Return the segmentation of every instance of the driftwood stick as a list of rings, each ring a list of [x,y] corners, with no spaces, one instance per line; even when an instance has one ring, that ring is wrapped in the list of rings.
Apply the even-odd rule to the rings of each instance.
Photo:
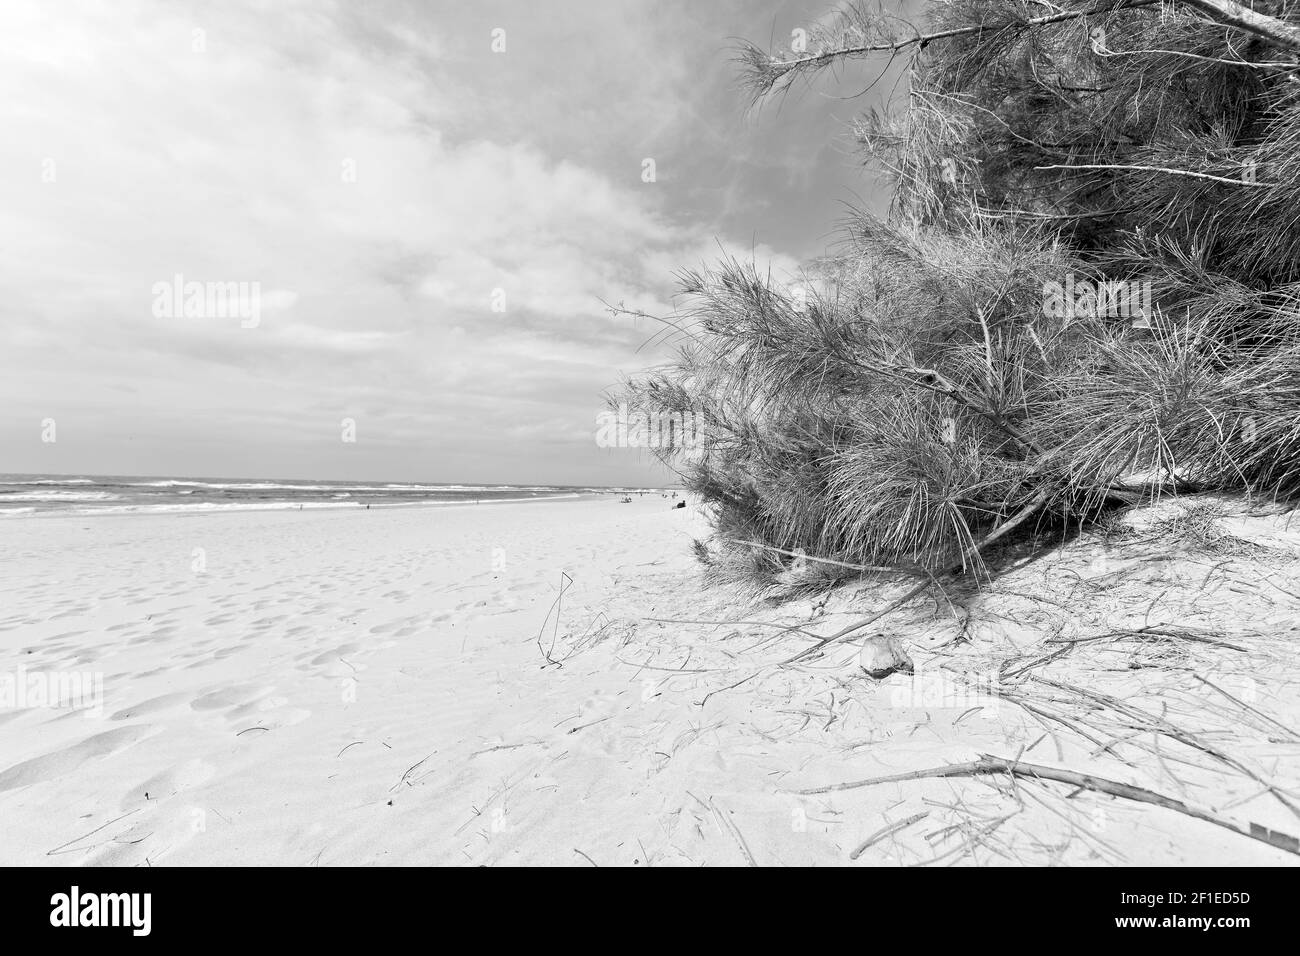
[[[1075,771],[1015,761],[983,754],[975,761],[795,791],[804,796],[855,789],[885,783],[935,778],[970,777],[987,774],[1004,773],[1013,776],[1053,781],[1138,802],[1159,806],[1215,825],[1296,855],[1300,855],[1300,839],[1253,823],[1241,823],[1218,815],[1210,810],[1197,807],[1147,789]]]
[[[928,580],[919,584],[898,598],[869,616],[837,632],[822,639],[785,660],[780,662],[779,666],[785,666],[806,657],[830,644],[838,641],[882,618],[921,594],[931,586],[932,582]]]
[[[726,539],[731,543],[753,547],[761,550],[806,560],[812,562],[865,572],[893,573],[915,575],[922,572],[912,569],[897,567],[864,565],[851,563],[820,557],[802,552],[775,547],[751,540],[735,539]]]
[[[923,811],[888,825],[878,830],[868,837],[855,849],[850,854],[850,860],[855,860],[867,849],[881,840],[929,816],[929,811]]]
[[[1170,640],[1183,640],[1223,647],[1240,652],[1249,653],[1249,649],[1240,645],[1195,634],[1184,628],[1172,629],[1164,628],[1159,625],[1151,625],[1138,629],[1116,629],[1101,634],[1076,637],[1056,637],[1047,639],[1044,643],[1057,644],[1074,644],[1126,637],[1152,637]]]

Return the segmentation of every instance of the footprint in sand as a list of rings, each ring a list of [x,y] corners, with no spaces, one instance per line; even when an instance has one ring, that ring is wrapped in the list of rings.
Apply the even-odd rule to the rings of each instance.
[[[329,678],[347,678],[352,677],[366,669],[366,665],[335,656],[332,663],[324,667],[320,672],[322,676]]]
[[[199,711],[217,710],[246,705],[269,695],[274,691],[274,687],[249,684],[233,685],[201,695],[193,700],[190,705],[192,710]]]
[[[184,700],[187,695],[183,693],[171,693],[152,698],[119,710],[110,715],[110,720],[119,721],[169,709]]]
[[[134,645],[156,643],[167,640],[171,635],[173,629],[163,629],[147,634],[133,638],[126,643],[129,645]]]
[[[150,725],[135,725],[115,729],[94,735],[72,746],[27,760],[15,765],[0,773],[0,792],[46,781],[70,773],[89,760],[108,755],[132,745],[150,734]]]
[[[318,667],[336,663],[340,657],[356,653],[360,650],[360,645],[352,642],[346,642],[336,647],[319,653],[311,657],[306,667]],[[312,652],[308,652],[299,659],[308,657],[306,656]]]
[[[50,616],[47,620],[57,620],[69,617],[79,616],[86,613],[90,610],[88,606],[80,606],[71,608]]]
[[[123,797],[121,805],[124,810],[146,801],[152,802],[166,799],[176,794],[204,783],[215,775],[215,767],[200,759],[192,759],[153,776],[142,783],[130,789]]]

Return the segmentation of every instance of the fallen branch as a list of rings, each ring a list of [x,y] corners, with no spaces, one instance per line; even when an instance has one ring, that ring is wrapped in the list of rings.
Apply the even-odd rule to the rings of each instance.
[[[850,854],[850,860],[855,860],[868,848],[883,839],[929,816],[929,811],[923,811],[884,827],[874,833],[865,840],[854,850]]]
[[[868,626],[922,593],[943,578],[959,573],[966,568],[970,559],[1012,531],[1039,510],[1051,496],[1052,488],[1048,486],[1039,491],[1018,513],[1005,521],[964,552],[960,560],[937,578],[924,581],[897,599],[866,618],[854,623],[802,650],[779,664],[784,666],[799,660]]]
[[[731,820],[728,813],[724,813],[711,796],[708,805],[713,813],[720,828],[729,833],[746,860],[749,867],[757,867],[758,865],[748,845],[736,824]]]
[[[1231,0],[1181,0],[1185,5],[1195,8],[1216,21],[1265,38],[1281,46],[1294,50],[1300,50],[1300,28],[1293,23],[1255,11]]]
[[[803,552],[783,549],[753,541],[737,539],[726,539],[732,543],[753,547],[766,551],[793,557],[817,563],[825,564],[865,572],[901,573],[914,575],[922,572],[909,569],[883,566],[859,565],[810,555]]]
[[[791,791],[801,795],[813,795],[849,790],[886,783],[935,778],[968,777],[998,773],[1063,783],[1079,788],[1165,808],[1215,825],[1296,855],[1300,855],[1300,838],[1272,830],[1255,823],[1240,823],[1220,816],[1209,810],[1196,807],[1150,790],[1092,775],[1064,769],[1019,762],[982,754],[976,761],[808,789]]]
[[[1138,729],[1156,731],[1190,748],[1204,753],[1247,776],[1267,789],[1281,803],[1296,816],[1300,818],[1300,809],[1280,790],[1240,761],[1164,718],[1147,712],[1136,706],[1099,692],[1039,676],[1034,676],[1030,679],[1046,685],[1093,701],[1139,722]]]
[[[1195,634],[1186,628],[1166,629],[1158,624],[1136,629],[1115,629],[1102,634],[1076,637],[1057,637],[1046,639],[1045,643],[1056,644],[1078,644],[1120,637],[1152,637],[1173,640],[1183,640],[1223,647],[1240,652],[1249,653],[1249,649],[1243,646]]]

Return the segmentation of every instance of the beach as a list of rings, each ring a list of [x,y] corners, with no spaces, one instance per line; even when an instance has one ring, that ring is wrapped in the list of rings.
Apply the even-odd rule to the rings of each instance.
[[[101,675],[101,714],[51,706],[0,709],[0,816],[5,820],[0,862],[34,864],[445,862],[510,857],[504,842],[478,835],[490,822],[521,833],[540,821],[537,810],[513,812],[508,794],[518,788],[574,806],[573,793],[555,794],[556,739],[572,752],[585,750],[567,731],[639,704],[642,684],[608,673],[581,678],[546,663],[535,639],[568,565],[561,625],[655,601],[686,564],[693,519],[656,494],[624,504],[609,496],[573,501],[321,512],[12,517],[4,523],[4,667]],[[53,853],[70,839],[116,818],[117,823]],[[437,830],[439,838],[412,840],[412,827]]]
[[[0,865],[413,864],[707,865],[973,863],[1281,863],[1295,855],[1175,812],[1056,785],[1013,786],[1003,778],[914,780],[815,795],[795,791],[968,761],[983,753],[1079,769],[1179,794],[1231,817],[1293,833],[1294,817],[1258,783],[1166,744],[1160,759],[1104,752],[1066,727],[1087,711],[1064,711],[1056,726],[973,680],[959,684],[937,675],[992,675],[1060,650],[1043,639],[1101,631],[1128,611],[1115,589],[1151,595],[1142,574],[1157,573],[1177,601],[1178,563],[1131,562],[1082,542],[1012,576],[986,597],[970,644],[954,645],[952,615],[932,605],[908,607],[891,626],[916,659],[919,677],[864,678],[851,643],[798,667],[755,669],[807,646],[808,638],[772,629],[774,621],[825,633],[873,606],[878,590],[859,585],[775,604],[704,586],[690,544],[707,533],[703,515],[652,496],[358,510],[19,516],[3,520],[5,559],[0,565],[0,671],[34,694],[39,676],[86,674],[95,699],[0,706]],[[1296,784],[1295,746],[1282,732],[1189,681],[1189,669],[1242,696],[1226,666],[1251,675],[1253,709],[1294,728],[1298,706],[1286,669],[1293,665],[1292,608],[1270,598],[1237,624],[1244,653],[1198,642],[1171,648],[1090,643],[1046,673],[1070,688],[1083,683],[1174,720],[1183,701],[1215,744],[1284,787]],[[1127,577],[1059,628],[1041,618],[1070,597],[1068,572],[1102,576],[1120,569]],[[1183,616],[1188,623],[1233,627],[1232,588]],[[1207,570],[1192,561],[1185,586],[1198,587]],[[864,840],[900,824],[855,855]]]

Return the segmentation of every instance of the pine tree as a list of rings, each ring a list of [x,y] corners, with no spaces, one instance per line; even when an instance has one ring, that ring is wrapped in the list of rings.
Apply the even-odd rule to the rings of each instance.
[[[777,570],[781,553],[802,550],[848,563],[932,573],[979,564],[989,542],[1032,515],[1081,518],[1174,489],[1221,489],[1291,496],[1300,487],[1300,26],[1282,1],[1246,8],[1230,2],[955,0],[929,3],[923,20],[910,25],[858,3],[826,21],[799,50],[740,49],[741,66],[757,102],[780,95],[822,70],[836,69],[853,87],[902,67],[909,87],[900,108],[864,115],[854,127],[869,164],[892,190],[887,216],[856,213],[846,227],[842,252],[812,265],[804,287],[791,291],[734,259],[680,278],[691,306],[671,323],[682,349],[674,364],[630,382],[622,399],[697,414],[705,440],[692,456],[672,447],[661,454],[712,507],[723,561],[750,570]]]

